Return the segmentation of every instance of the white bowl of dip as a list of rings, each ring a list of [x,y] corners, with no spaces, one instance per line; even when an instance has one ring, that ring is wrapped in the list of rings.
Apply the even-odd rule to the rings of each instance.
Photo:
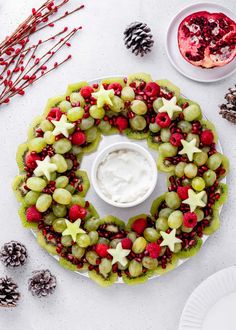
[[[139,145],[132,142],[118,142],[105,148],[98,154],[93,163],[91,177],[93,186],[98,196],[106,202],[113,206],[123,208],[132,207],[141,203],[149,197],[155,188],[158,174],[156,164],[150,153],[145,149]]]

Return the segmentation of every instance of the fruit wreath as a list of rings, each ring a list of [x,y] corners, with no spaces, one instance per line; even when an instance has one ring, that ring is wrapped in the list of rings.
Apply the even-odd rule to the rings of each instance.
[[[131,284],[142,283],[154,275],[160,275],[176,267],[181,259],[188,258],[196,254],[201,247],[203,238],[217,230],[219,226],[219,210],[227,195],[227,185],[220,182],[228,172],[229,166],[228,159],[217,150],[217,135],[213,124],[203,118],[200,106],[195,102],[181,96],[179,88],[167,80],[158,80],[154,82],[149,74],[132,74],[126,78],[109,78],[90,85],[86,81],[69,85],[66,94],[49,100],[43,115],[36,118],[29,129],[27,142],[19,146],[17,158],[20,173],[13,182],[13,188],[21,205],[19,213],[23,226],[34,230],[39,244],[51,254],[56,255],[60,265],[72,271],[87,272],[91,279],[103,286],[107,286],[122,278],[124,283]],[[112,215],[100,218],[92,204],[84,199],[90,184],[86,171],[79,169],[83,156],[96,150],[102,135],[123,134],[132,139],[146,139],[149,147],[158,151],[157,169],[168,174],[167,184],[168,191],[153,201],[149,214],[140,214],[132,217],[127,224]]]

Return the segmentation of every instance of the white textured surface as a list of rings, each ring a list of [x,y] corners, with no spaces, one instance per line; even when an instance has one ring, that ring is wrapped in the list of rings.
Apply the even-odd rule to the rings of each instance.
[[[30,256],[28,264],[20,270],[7,270],[0,266],[0,274],[9,274],[18,281],[22,294],[22,300],[16,310],[0,310],[0,329],[15,330],[78,329],[88,330],[99,329],[123,329],[134,330],[145,329],[177,330],[181,312],[187,298],[194,288],[209,275],[220,269],[235,263],[235,237],[236,233],[235,216],[236,209],[233,192],[236,181],[235,151],[236,147],[235,137],[236,127],[222,119],[218,114],[218,104],[222,101],[227,88],[235,83],[235,74],[224,81],[212,84],[202,84],[191,81],[183,77],[172,68],[167,59],[165,52],[165,35],[170,19],[179,9],[195,1],[139,0],[106,0],[92,1],[86,0],[87,9],[69,19],[74,25],[83,24],[84,30],[73,41],[73,47],[70,51],[75,55],[72,61],[30,89],[25,97],[16,99],[10,106],[0,110],[0,137],[1,157],[0,188],[1,196],[0,219],[1,223],[0,240],[1,244],[11,239],[17,239],[25,243],[29,250]],[[168,78],[181,87],[183,94],[198,101],[209,119],[215,122],[225,152],[231,160],[231,172],[228,179],[230,198],[221,215],[222,224],[220,230],[208,240],[198,255],[173,272],[143,285],[132,287],[116,285],[105,290],[87,279],[60,268],[55,261],[40,249],[30,233],[22,228],[17,213],[18,205],[11,190],[11,182],[16,173],[15,154],[17,146],[25,139],[27,127],[34,116],[40,114],[48,98],[64,92],[66,85],[70,82],[104,76],[142,71],[150,72],[155,78]],[[123,47],[122,34],[126,25],[135,20],[142,20],[149,24],[155,37],[155,45],[152,53],[143,59],[137,58]],[[0,0],[1,39],[26,17],[33,3],[36,8],[41,1],[20,0]],[[27,279],[33,269],[48,268],[58,277],[58,288],[54,295],[46,300],[40,300],[32,297],[27,291]],[[235,4],[233,0],[228,0],[223,3],[235,12]],[[77,1],[72,2],[75,6]]]

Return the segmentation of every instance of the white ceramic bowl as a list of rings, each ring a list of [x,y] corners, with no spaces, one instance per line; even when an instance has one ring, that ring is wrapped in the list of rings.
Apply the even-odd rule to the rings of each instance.
[[[101,199],[113,206],[122,208],[126,208],[135,206],[141,203],[149,197],[153,191],[156,185],[158,173],[156,164],[153,158],[149,152],[145,149],[139,145],[133,142],[119,142],[111,145],[105,148],[98,154],[93,163],[91,174],[91,178],[94,189]],[[127,203],[121,203],[112,201],[108,197],[104,195],[99,186],[97,178],[97,174],[98,168],[102,161],[112,152],[120,150],[126,150],[130,150],[135,151],[143,156],[147,160],[150,165],[153,179],[151,184],[147,192],[140,198],[135,201]]]

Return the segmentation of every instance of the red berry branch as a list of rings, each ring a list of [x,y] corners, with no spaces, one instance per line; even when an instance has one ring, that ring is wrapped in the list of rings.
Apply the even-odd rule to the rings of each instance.
[[[67,27],[60,31],[43,40],[39,39],[37,43],[32,43],[30,37],[34,34],[48,27],[54,27],[55,23],[84,8],[84,4],[71,11],[66,11],[60,16],[54,19],[50,20],[51,16],[57,13],[65,5],[70,1],[64,0],[56,5],[54,1],[48,0],[38,9],[32,8],[32,14],[23,22],[17,28],[11,35],[6,37],[0,44],[0,105],[9,103],[12,97],[25,94],[25,89],[41,78],[45,76],[50,72],[57,68],[72,58],[72,54],[58,61],[52,60],[55,56],[62,48],[71,46],[70,39],[83,27],[74,28],[71,30]],[[48,42],[50,45],[45,49]]]

